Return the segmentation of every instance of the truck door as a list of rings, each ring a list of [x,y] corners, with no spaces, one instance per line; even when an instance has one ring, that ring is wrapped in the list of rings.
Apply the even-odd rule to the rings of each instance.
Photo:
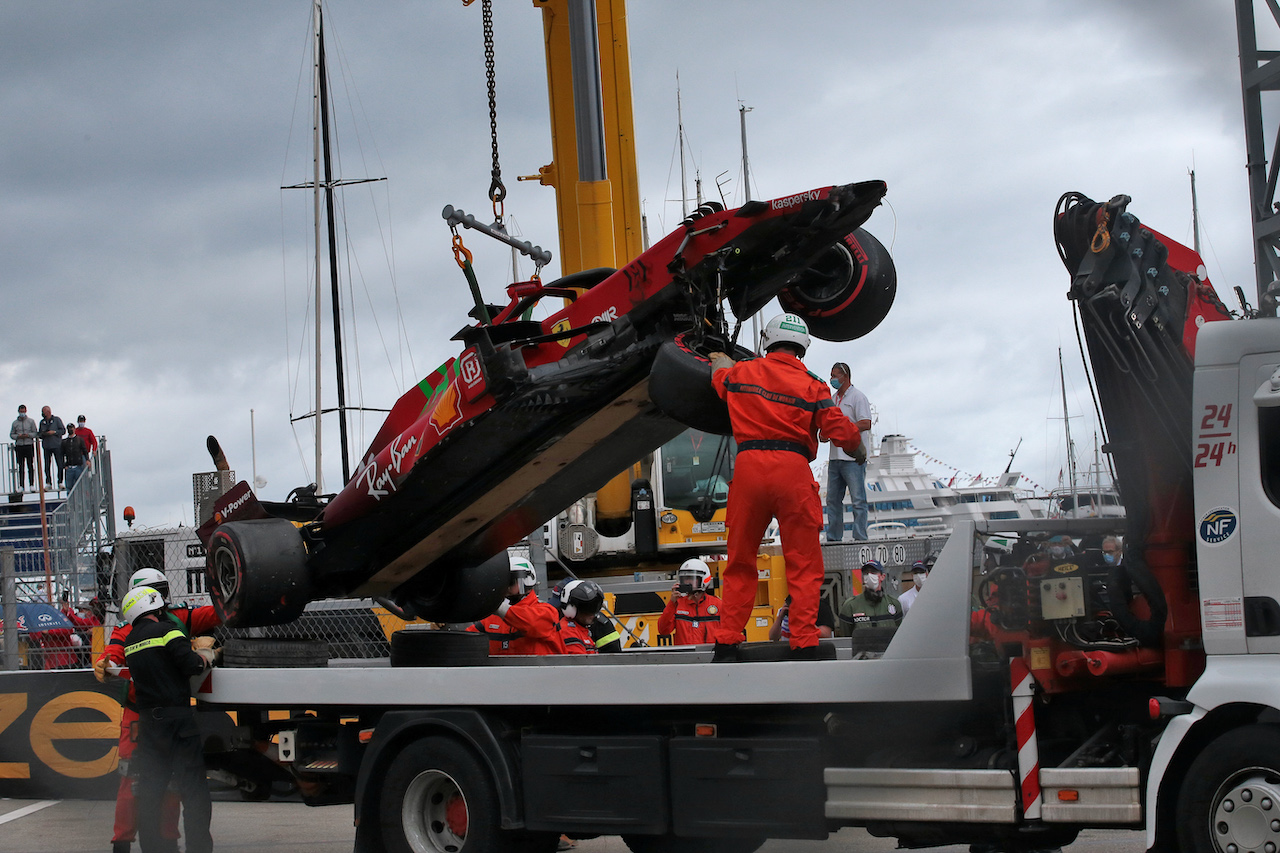
[[[1243,614],[1248,653],[1280,653],[1280,536],[1276,535],[1280,527],[1280,352],[1246,356],[1241,360],[1239,396],[1240,400],[1238,424],[1229,424],[1223,427],[1223,456],[1238,450],[1240,478],[1239,534],[1243,580]],[[1236,432],[1239,436],[1238,449],[1234,443]],[[1214,443],[1209,460],[1218,448]]]
[[[1191,434],[1195,503],[1194,517],[1201,618],[1205,651],[1210,654],[1243,654],[1248,651],[1244,629],[1241,561],[1242,540],[1240,480],[1256,469],[1256,458],[1251,458],[1239,429],[1246,410],[1242,404],[1252,396],[1252,386],[1244,390],[1251,378],[1242,379],[1241,364],[1232,356],[1215,365],[1198,364],[1195,374]],[[1256,507],[1252,514],[1280,512],[1276,507]]]

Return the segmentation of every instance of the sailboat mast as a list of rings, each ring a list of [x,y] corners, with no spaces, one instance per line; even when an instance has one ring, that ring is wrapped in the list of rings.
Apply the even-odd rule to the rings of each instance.
[[[685,161],[685,146],[679,78],[678,70],[676,75],[677,85],[677,106],[678,128],[678,139],[680,163],[681,183],[682,220],[687,219],[689,214],[687,202],[687,183]]]
[[[744,203],[752,200],[751,196],[749,172],[749,162],[748,158],[746,124],[746,113],[753,109],[740,103],[740,127],[742,154],[742,160],[744,195]]]
[[[343,481],[344,486],[350,479],[344,372],[342,350],[341,307],[338,276],[331,148],[330,143],[327,75],[322,22],[318,28],[320,35],[318,43],[319,59],[320,109],[324,167],[324,187],[328,241],[330,286],[336,374],[337,410],[338,412]],[[317,18],[320,18],[320,6],[317,2]],[[319,408],[317,408],[317,421],[319,421]]]
[[[1073,501],[1073,517],[1079,517],[1079,496],[1076,490],[1077,475],[1072,441],[1069,426],[1069,416],[1065,391],[1065,376],[1061,349],[1059,348],[1060,383],[1062,399],[1064,427],[1067,451],[1067,463],[1070,493]]]
[[[319,127],[322,120],[320,104],[321,72],[321,8],[318,0],[314,9],[313,44],[313,220],[315,257],[315,280],[314,284],[315,314],[314,346],[315,350],[315,385],[314,389],[315,407],[314,439],[315,447],[315,480],[317,493],[323,493],[322,450],[322,389],[320,365],[321,361],[322,315],[321,230],[321,159]]]
[[[1200,231],[1194,169],[1189,170],[1191,191],[1193,223],[1193,248],[1198,255],[1201,251],[1200,238]]]

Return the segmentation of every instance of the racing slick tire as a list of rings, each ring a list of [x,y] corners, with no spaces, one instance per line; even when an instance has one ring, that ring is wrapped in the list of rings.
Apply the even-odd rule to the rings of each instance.
[[[390,664],[395,667],[430,666],[480,666],[489,664],[489,638],[485,635],[477,632],[407,628],[393,633],[391,641]]]
[[[1280,845],[1280,727],[1253,725],[1227,732],[1210,743],[1190,765],[1178,794],[1176,805],[1178,849],[1187,853],[1215,853],[1222,850],[1261,850]]]
[[[790,285],[779,293],[778,300],[784,310],[799,314],[805,319],[811,334],[827,341],[847,341],[862,337],[877,327],[889,312],[896,294],[896,270],[889,252],[879,240],[862,228],[858,228],[822,254],[806,273],[802,281]]]
[[[753,853],[765,843],[766,839],[753,837],[734,838],[730,837],[687,837],[671,835],[623,835],[623,841],[632,853]]]
[[[317,640],[285,639],[231,638],[226,641],[223,650],[222,663],[224,667],[243,668],[304,668],[327,667],[329,660],[329,646],[325,641]]]
[[[412,586],[396,594],[397,600],[407,600],[418,617],[429,621],[451,623],[476,621],[491,615],[505,596],[510,582],[509,557],[504,550],[478,565],[463,566],[457,565],[423,574],[428,576],[413,581]]]
[[[686,335],[678,335],[672,340],[664,342],[659,349],[650,371],[649,390],[651,400],[669,417],[689,427],[717,435],[732,435],[732,430],[727,406],[715,391],[711,380],[712,372],[709,359],[689,345]],[[741,347],[733,347],[732,355],[736,360],[751,357],[753,353]]]
[[[500,829],[501,817],[495,785],[482,760],[469,748],[455,739],[442,736],[427,736],[399,751],[384,777],[379,809],[381,834],[386,850],[394,853],[523,853],[535,839],[534,834]]]
[[[213,605],[218,615],[227,627],[248,627],[281,624],[296,620],[311,598],[305,545],[297,528],[285,519],[269,518],[228,522],[215,529],[209,540],[206,564],[207,578]]]

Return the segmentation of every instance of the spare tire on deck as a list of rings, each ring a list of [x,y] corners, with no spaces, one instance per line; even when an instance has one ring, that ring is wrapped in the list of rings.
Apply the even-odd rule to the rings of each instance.
[[[489,664],[489,638],[483,633],[452,630],[438,630],[421,627],[411,627],[392,633],[390,661],[393,667],[452,666],[476,666]]]
[[[317,640],[283,639],[231,638],[227,640],[223,648],[222,666],[238,668],[263,668],[328,667],[329,649],[327,642]]]

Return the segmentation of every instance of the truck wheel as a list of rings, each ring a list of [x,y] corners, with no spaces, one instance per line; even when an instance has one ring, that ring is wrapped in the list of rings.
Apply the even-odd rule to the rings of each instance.
[[[380,819],[384,844],[391,853],[519,853],[529,839],[529,835],[501,830],[497,794],[486,768],[470,750],[452,738],[433,736],[421,739],[402,750],[392,763],[384,780]]]
[[[315,640],[236,638],[226,640],[223,652],[223,665],[227,667],[246,668],[258,668],[327,667],[329,660],[329,647],[326,642]]]
[[[1191,765],[1178,795],[1177,805],[1179,849],[1185,853],[1243,853],[1247,851],[1271,851],[1280,849],[1280,729],[1271,726],[1255,725],[1228,732],[1210,743]]]
[[[789,286],[778,294],[782,308],[805,317],[811,334],[828,341],[848,341],[864,336],[878,326],[890,310],[896,294],[896,271],[891,256],[880,241],[864,229],[858,228],[822,254],[803,276],[803,280]]]
[[[766,839],[749,837],[739,838],[723,838],[689,837],[670,835],[623,835],[623,841],[632,853],[753,853],[765,843]]]
[[[430,577],[412,582],[414,586],[396,594],[397,600],[407,600],[418,617],[429,621],[451,623],[470,622],[482,619],[492,614],[506,594],[510,581],[509,559],[506,551],[502,551],[478,565],[455,565],[427,573]]]
[[[281,624],[295,620],[303,611],[309,599],[310,588],[305,547],[298,529],[289,520],[269,518],[224,523],[214,530],[209,542],[206,569],[211,597],[217,613],[228,627],[248,627]]]

